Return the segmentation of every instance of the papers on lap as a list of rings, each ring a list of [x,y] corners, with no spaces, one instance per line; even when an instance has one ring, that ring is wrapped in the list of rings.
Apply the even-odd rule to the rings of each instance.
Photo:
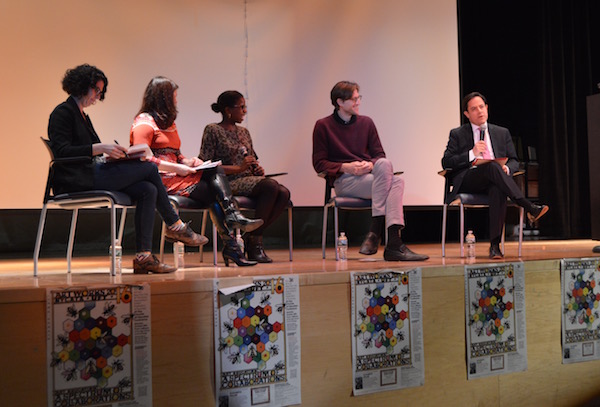
[[[197,171],[205,169],[213,168],[218,166],[222,164],[222,161],[220,160],[216,161],[206,160],[208,161],[205,161],[200,165],[192,168]]]
[[[138,144],[132,146],[128,148],[126,156],[120,159],[115,159],[108,157],[106,159],[107,161],[130,160],[137,160],[143,157],[152,157],[153,155],[152,151],[147,144]]]
[[[502,166],[505,165],[508,160],[508,158],[507,157],[503,157],[501,158],[489,159],[477,158],[473,161],[472,165],[474,166],[483,165],[488,163],[494,161],[498,163]]]

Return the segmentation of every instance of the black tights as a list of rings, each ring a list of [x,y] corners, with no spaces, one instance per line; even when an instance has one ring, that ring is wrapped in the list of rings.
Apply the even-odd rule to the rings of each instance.
[[[258,183],[253,189],[248,196],[256,200],[257,202],[255,213],[255,218],[263,219],[264,223],[261,227],[250,233],[250,235],[259,236],[263,234],[264,229],[275,221],[287,206],[290,198],[290,192],[287,188],[271,178],[265,178]]]

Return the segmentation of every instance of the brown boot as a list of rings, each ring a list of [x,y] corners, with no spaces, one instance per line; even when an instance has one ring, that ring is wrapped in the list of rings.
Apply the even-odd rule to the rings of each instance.
[[[151,273],[160,274],[172,273],[172,272],[176,271],[176,268],[160,262],[155,255],[152,254],[140,262],[136,257],[133,261],[134,274],[147,274]]]
[[[189,225],[188,221],[182,229],[178,231],[174,231],[169,228],[167,228],[165,235],[165,239],[170,242],[181,242],[188,246],[200,246],[204,245],[208,242],[208,238],[202,235],[198,234],[193,231]]]
[[[271,263],[273,260],[269,257],[268,257],[264,251],[262,234],[258,236],[250,235],[245,235],[245,250],[248,256],[248,260],[254,260],[260,263]]]

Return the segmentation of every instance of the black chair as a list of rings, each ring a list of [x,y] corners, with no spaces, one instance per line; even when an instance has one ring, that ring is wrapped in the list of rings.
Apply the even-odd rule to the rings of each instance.
[[[454,201],[449,204],[445,202],[452,189],[451,176],[452,172],[451,168],[437,172],[445,178],[444,197],[442,227],[442,257],[445,257],[445,248],[447,224],[447,212],[449,206],[454,206],[459,208],[460,217],[459,224],[460,229],[459,233],[460,249],[460,256],[464,258],[464,239],[465,235],[464,228],[464,216],[466,208],[485,208],[489,207],[489,200],[487,194],[475,193],[459,193]],[[524,209],[509,200],[509,205],[520,208],[519,217],[519,234],[518,257],[521,257],[522,253],[523,230],[524,218]],[[502,252],[504,252],[505,232],[505,227],[504,227],[501,240]],[[524,174],[524,171],[518,171],[512,176],[518,176]]]
[[[67,272],[71,273],[71,263],[73,247],[79,209],[86,208],[110,208],[111,228],[111,236],[110,241],[113,248],[121,245],[127,209],[135,207],[131,198],[126,193],[104,190],[94,190],[59,194],[55,196],[53,188],[54,167],[66,164],[89,162],[92,157],[81,157],[55,158],[51,149],[49,140],[41,138],[48,150],[51,158],[41,214],[39,223],[34,252],[34,277],[37,277],[39,256],[47,212],[49,206],[72,211],[72,216],[67,251]],[[110,269],[111,275],[115,276],[116,251],[112,250]],[[120,225],[117,238],[117,209],[121,209]]]
[[[339,209],[348,210],[371,210],[372,201],[369,199],[365,199],[353,197],[341,197],[333,195],[332,190],[334,193],[334,179],[327,177],[325,173],[324,172],[317,174],[321,177],[325,179],[325,195],[323,211],[322,244],[322,258],[326,260],[326,244],[327,230],[328,212],[329,208],[333,208],[334,220],[334,244],[336,261],[339,261],[339,255],[337,251],[337,248],[339,232],[338,213]]]
[[[326,259],[326,246],[327,224],[328,212],[329,208],[334,208],[334,244],[336,260],[337,262],[339,259],[339,255],[337,251],[338,238],[339,234],[338,213],[338,209],[349,210],[370,210],[372,205],[372,200],[354,197],[341,197],[332,195],[332,189],[334,192],[334,179],[327,176],[325,172],[320,172],[318,176],[325,179],[325,196],[323,212],[322,243],[322,258]],[[403,174],[403,171],[398,171],[393,173],[395,175],[399,175]]]

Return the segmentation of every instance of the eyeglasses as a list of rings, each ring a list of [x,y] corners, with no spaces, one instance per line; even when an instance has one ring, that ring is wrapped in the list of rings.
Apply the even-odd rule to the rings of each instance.
[[[360,100],[362,100],[362,95],[358,95],[357,97],[346,99],[349,100],[350,100],[354,102],[355,103],[359,101]]]
[[[245,105],[237,105],[235,106],[230,107],[232,108],[236,108],[247,109],[247,106]]]
[[[104,92],[104,90],[103,90],[98,87],[95,87],[93,88],[97,96],[102,96],[102,95]]]

